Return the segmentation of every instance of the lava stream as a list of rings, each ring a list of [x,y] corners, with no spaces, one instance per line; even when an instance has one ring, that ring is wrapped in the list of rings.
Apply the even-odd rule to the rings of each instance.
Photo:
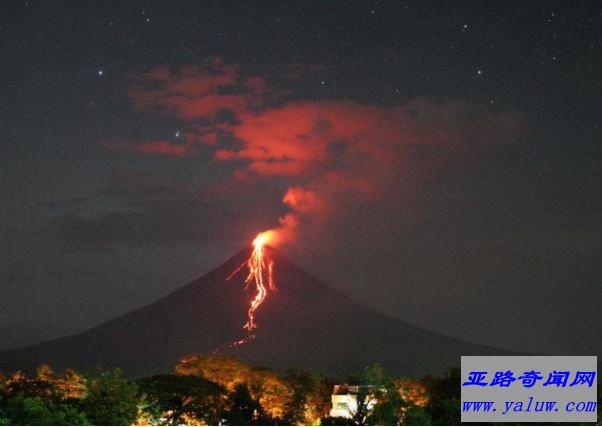
[[[248,269],[248,274],[245,280],[245,290],[252,283],[255,285],[256,291],[254,298],[250,301],[247,313],[247,321],[243,327],[250,333],[258,327],[255,321],[255,313],[264,301],[269,291],[276,290],[276,286],[273,276],[273,268],[274,262],[267,254],[265,249],[266,245],[270,239],[271,234],[270,230],[257,235],[253,242],[253,250],[249,258],[234,271],[230,275],[227,279],[228,280],[234,276],[243,269],[246,265]],[[235,346],[242,344],[248,340],[243,339],[231,344]]]

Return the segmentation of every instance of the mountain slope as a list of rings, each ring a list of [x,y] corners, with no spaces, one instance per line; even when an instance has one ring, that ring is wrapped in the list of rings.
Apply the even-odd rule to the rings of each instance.
[[[228,349],[228,344],[246,335],[242,327],[245,322],[248,303],[253,294],[253,289],[244,290],[244,270],[227,282],[227,276],[246,259],[252,249],[246,248],[213,271],[156,302],[76,335],[0,353],[0,371],[29,370],[44,362],[58,370],[68,367],[79,369],[96,364],[106,367],[121,367],[129,377],[170,371],[178,359],[188,354],[210,353],[216,349],[241,358],[252,364],[266,366],[279,370],[291,367],[303,367],[333,375],[357,374],[366,364],[379,363],[391,374],[414,376],[439,372],[451,366],[460,366],[460,355],[490,355],[507,353],[497,349],[471,344],[420,328],[387,316],[348,298],[312,277],[274,250],[267,248],[275,262],[275,274],[278,290],[270,293],[256,314],[256,338],[241,346]]]

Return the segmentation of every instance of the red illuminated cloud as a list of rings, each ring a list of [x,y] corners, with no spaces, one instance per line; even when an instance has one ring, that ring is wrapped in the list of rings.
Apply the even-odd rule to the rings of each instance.
[[[178,117],[186,121],[203,120],[212,121],[221,110],[228,110],[235,114],[239,114],[263,102],[263,97],[268,95],[267,86],[263,78],[254,76],[242,76],[237,66],[232,64],[227,64],[217,58],[212,58],[203,65],[187,66],[174,71],[167,67],[160,67],[138,76],[129,94],[135,105],[140,109]]]
[[[120,142],[104,143],[103,145],[111,149],[136,153],[152,155],[159,155],[179,157],[187,155],[196,152],[196,147],[190,145],[176,144],[166,141],[155,141],[153,142]]]
[[[398,106],[382,106],[366,105],[350,101],[301,101],[255,112],[247,112],[238,116],[238,123],[230,127],[229,132],[242,143],[235,149],[216,149],[216,159],[224,161],[237,159],[246,161],[245,168],[247,173],[265,176],[282,176],[297,177],[305,179],[318,177],[324,180],[344,180],[348,187],[354,181],[359,189],[370,190],[369,175],[361,175],[371,167],[387,170],[401,167],[408,148],[416,146],[455,146],[458,152],[463,152],[467,163],[473,154],[488,146],[515,141],[520,119],[514,115],[503,113],[494,113],[463,103],[436,103],[424,101],[416,101]]]
[[[310,173],[319,173],[334,163],[343,168],[344,164],[357,161],[359,156],[368,156],[373,160],[387,161],[390,147],[395,144],[412,143],[421,137],[419,130],[406,119],[402,108],[394,107],[389,109],[381,107],[369,106],[347,101],[325,101],[317,102],[304,101],[287,104],[281,107],[242,114],[238,124],[231,129],[232,134],[244,143],[241,149],[218,152],[218,159],[242,159],[248,161],[248,170],[261,175],[279,175],[298,176]],[[425,139],[431,139],[425,135]]]
[[[398,105],[373,105],[352,101],[331,100],[311,101],[307,100],[285,101],[282,96],[291,92],[272,89],[265,77],[244,75],[237,66],[213,58],[203,65],[186,67],[175,71],[167,68],[157,68],[138,78],[130,94],[135,105],[140,109],[174,117],[183,121],[185,145],[176,145],[163,141],[140,144],[120,143],[111,146],[135,152],[178,156],[192,153],[197,143],[215,147],[215,160],[223,162],[238,161],[235,179],[251,182],[250,178],[284,177],[294,183],[282,200],[292,211],[281,219],[282,240],[294,239],[300,226],[318,227],[329,219],[357,204],[373,202],[385,196],[388,188],[397,187],[424,168],[436,173],[447,169],[457,171],[474,164],[492,146],[515,142],[522,127],[522,118],[515,113],[493,110],[467,102],[452,101],[438,102],[421,99]],[[302,74],[322,71],[315,66],[307,68],[295,64],[283,73],[292,74],[296,80]],[[426,165],[419,156],[426,153],[446,153]],[[220,119],[220,111],[230,111],[230,120]]]

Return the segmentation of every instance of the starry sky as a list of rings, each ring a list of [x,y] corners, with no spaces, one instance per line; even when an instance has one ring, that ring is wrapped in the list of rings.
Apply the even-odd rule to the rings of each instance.
[[[3,1],[1,14],[0,191],[0,350],[80,331],[155,300],[220,265],[263,229],[280,226],[292,232],[280,249],[308,271],[348,295],[392,316],[456,337],[515,350],[548,353],[596,354],[602,347],[601,329],[602,273],[602,3],[593,1],[454,1],[103,1],[91,2]]]

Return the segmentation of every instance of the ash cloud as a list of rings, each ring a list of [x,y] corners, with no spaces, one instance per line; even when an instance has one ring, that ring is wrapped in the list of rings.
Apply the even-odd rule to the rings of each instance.
[[[288,185],[281,198],[288,211],[279,218],[278,235],[283,243],[294,240],[299,244],[300,235],[312,240],[324,229],[355,210],[381,205],[401,205],[390,200],[397,198],[400,192],[410,193],[424,190],[441,178],[463,175],[493,151],[518,142],[525,129],[524,117],[513,111],[496,110],[466,101],[443,101],[416,99],[397,105],[366,104],[355,101],[330,99],[306,100],[296,97],[293,91],[274,84],[273,76],[245,74],[240,66],[213,57],[203,64],[172,70],[162,66],[135,78],[130,94],[133,104],[140,110],[174,118],[182,122],[186,144],[175,147],[164,142],[114,143],[111,148],[145,154],[176,156],[195,155],[199,146],[208,146],[214,150],[214,161],[234,165],[233,181],[250,185],[271,181]],[[321,69],[318,65],[305,66],[294,64],[283,71],[283,79],[292,82]]]

